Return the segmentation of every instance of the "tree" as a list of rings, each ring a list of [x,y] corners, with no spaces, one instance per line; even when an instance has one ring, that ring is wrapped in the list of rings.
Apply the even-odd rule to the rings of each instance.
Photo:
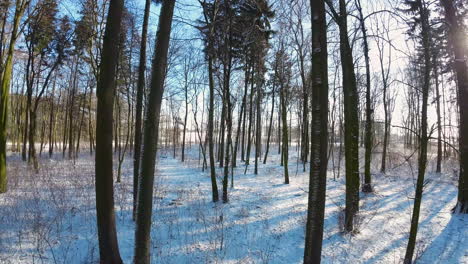
[[[448,25],[448,32],[449,42],[454,59],[454,66],[457,80],[459,112],[460,120],[459,134],[460,158],[460,167],[458,187],[458,196],[457,203],[454,209],[454,213],[459,213],[468,214],[468,72],[466,60],[467,56],[466,41],[466,33],[463,29],[462,25],[463,17],[456,14],[455,1],[441,0],[440,1],[445,11],[445,19]]]
[[[278,83],[279,88],[280,102],[280,119],[282,132],[281,133],[281,144],[282,148],[281,153],[282,164],[284,168],[284,183],[289,184],[288,157],[288,126],[287,121],[288,105],[290,100],[287,92],[291,90],[290,82],[292,74],[291,69],[292,64],[289,57],[284,48],[284,44],[281,40],[280,46],[278,50],[275,55],[275,59],[273,67],[275,76],[274,81]]]
[[[15,14],[13,20],[13,26],[8,45],[8,48],[4,66],[3,63],[3,57],[1,57],[0,64],[1,65],[0,70],[0,110],[0,193],[3,193],[7,191],[7,176],[6,151],[8,119],[8,107],[10,84],[13,67],[13,63],[14,49],[18,35],[19,27],[21,19],[25,10],[29,5],[30,1],[26,0],[16,0]],[[7,16],[5,12],[5,17]]]
[[[38,163],[36,155],[35,143],[37,122],[37,116],[39,105],[44,94],[54,73],[63,63],[70,53],[71,43],[71,25],[68,17],[57,18],[58,8],[56,0],[45,0],[37,5],[37,11],[30,19],[26,33],[26,43],[28,51],[28,62],[26,71],[27,101],[27,117],[29,117],[29,132],[24,134],[28,136],[29,149],[28,156],[30,162],[32,162],[36,171],[38,170]],[[44,78],[41,85],[38,84],[41,77]],[[70,156],[73,148],[70,142]],[[36,64],[35,57],[39,57]]]
[[[416,25],[420,25],[420,29],[421,43],[423,55],[423,77],[421,91],[422,95],[421,124],[419,138],[419,149],[418,170],[413,211],[411,219],[411,225],[408,243],[404,260],[404,264],[411,264],[414,252],[418,227],[420,208],[422,199],[424,183],[424,179],[427,162],[428,129],[427,118],[427,112],[430,83],[431,62],[430,51],[430,38],[429,34],[430,30],[429,19],[429,11],[424,0],[409,1],[408,0],[404,2],[409,7],[407,11],[408,12],[416,14],[415,21]]]
[[[365,62],[366,76],[366,113],[365,136],[365,160],[364,179],[365,181],[362,187],[362,192],[372,192],[371,175],[370,167],[371,163],[372,145],[372,118],[373,110],[371,106],[371,80],[369,52],[369,47],[367,35],[367,31],[365,23],[365,19],[363,15],[362,8],[360,0],[356,0],[356,5],[359,15],[360,29],[362,33],[363,45],[363,50]]]
[[[207,130],[209,152],[210,168],[210,173],[212,189],[212,201],[215,202],[219,201],[219,197],[217,184],[215,164],[214,151],[214,141],[213,137],[214,123],[214,82],[213,71],[214,49],[213,45],[214,31],[214,25],[217,20],[219,8],[217,0],[216,0],[211,4],[209,4],[205,1],[199,1],[203,9],[204,22],[207,28],[202,28],[202,34],[204,34],[206,49],[205,47],[205,52],[207,60],[209,88],[209,103],[208,126],[208,132]]]
[[[333,18],[338,25],[340,34],[340,51],[342,71],[343,78],[342,83],[343,87],[344,115],[345,152],[346,191],[345,226],[345,230],[349,232],[353,231],[353,219],[359,209],[359,146],[358,142],[359,138],[358,98],[356,79],[354,68],[352,50],[349,41],[347,22],[347,10],[345,0],[339,0],[339,15],[330,0],[326,1],[332,14]]]
[[[141,141],[143,98],[145,83],[146,61],[146,53],[147,37],[149,16],[151,4],[151,0],[146,0],[141,38],[140,54],[138,72],[137,90],[136,101],[135,128],[134,149],[133,188],[133,219],[135,219],[136,210],[137,204],[138,180],[140,164]]]
[[[323,0],[311,0],[312,32],[312,71],[311,75],[312,85],[312,103],[311,144],[312,142],[310,157],[311,161],[309,187],[309,192],[304,257],[304,264],[315,263],[320,263],[321,259],[321,252],[323,236],[327,169],[328,159],[327,145],[328,141],[328,81],[327,46],[325,3]]]
[[[141,167],[141,171],[138,182],[137,212],[136,216],[135,247],[135,252],[134,263],[150,263],[150,242],[151,220],[152,210],[155,163],[158,141],[161,105],[164,91],[164,82],[166,74],[169,44],[175,0],[164,0],[162,3],[155,46],[155,52],[152,65],[152,71],[150,87],[150,91],[148,97],[148,102],[144,124],[144,132],[143,149]]]
[[[113,114],[116,72],[119,50],[119,37],[121,29],[121,23],[123,11],[123,0],[111,0],[110,2],[103,44],[102,59],[99,69],[99,77],[97,85],[97,108],[96,141],[95,172],[97,223],[98,230],[100,257],[100,263],[105,264],[117,264],[122,263],[119,251],[118,244],[115,221],[113,187],[113,157],[112,146],[113,124]]]

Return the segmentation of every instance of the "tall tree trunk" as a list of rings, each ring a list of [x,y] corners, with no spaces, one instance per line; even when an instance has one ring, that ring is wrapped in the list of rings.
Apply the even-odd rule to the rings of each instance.
[[[53,141],[53,136],[55,129],[55,122],[54,118],[56,113],[55,112],[55,96],[56,80],[56,76],[55,76],[50,100],[51,100],[50,106],[49,125],[49,143],[48,141],[49,148],[48,153],[49,151],[49,157],[52,157],[53,153],[54,146]]]
[[[146,61],[146,53],[147,37],[149,16],[151,4],[151,0],[146,0],[143,21],[142,35],[141,39],[140,48],[140,53],[138,73],[136,104],[135,130],[134,147],[133,166],[134,164],[133,173],[133,220],[135,220],[137,195],[138,188],[138,181],[140,165],[141,144],[142,124],[143,97],[145,85]]]
[[[227,203],[229,199],[228,198],[228,181],[229,171],[230,151],[232,143],[232,107],[230,97],[230,87],[229,89],[230,84],[231,58],[229,58],[228,66],[225,66],[224,81],[224,93],[226,117],[227,139],[226,146],[225,161],[224,166],[223,189],[223,203]]]
[[[245,73],[245,94],[244,92],[245,100],[244,108],[245,108],[243,115],[242,135],[241,150],[241,160],[244,161],[245,161],[245,138],[246,128],[247,104],[246,106],[247,94],[248,90],[249,76],[250,76],[249,71],[250,67],[248,63],[246,66]]]
[[[389,129],[389,125],[390,127],[389,120],[389,109],[387,95],[387,86],[384,82],[384,87],[382,93],[383,93],[383,97],[384,117],[384,136],[382,149],[381,168],[380,170],[382,174],[386,172],[387,147],[388,145]]]
[[[184,91],[185,111],[183,128],[182,139],[182,140],[181,161],[184,162],[185,156],[186,132],[187,128],[188,111],[188,107],[189,103],[188,96],[189,83],[188,76],[190,69],[189,70],[189,65],[184,65],[184,78],[185,84]],[[184,62],[187,63],[189,62]]]
[[[147,264],[151,263],[150,252],[151,245],[150,238],[153,194],[153,190],[156,154],[159,134],[159,125],[162,100],[164,89],[164,82],[167,65],[167,60],[170,36],[175,0],[166,0],[162,3],[155,47],[155,54],[153,59],[151,83],[151,89],[148,98],[148,103],[146,111],[146,117],[144,125],[144,136],[141,169],[141,173],[138,182],[138,194],[135,237],[135,252],[134,263],[139,264]]]
[[[254,80],[253,76],[254,72],[254,67],[252,64],[251,73],[251,87],[249,103],[249,119],[247,137],[247,148],[245,160],[247,165],[251,164],[250,163],[250,155],[252,139],[251,135],[253,119],[253,114],[254,116],[253,109],[253,104],[254,84]]]
[[[275,88],[273,86],[272,95],[272,105],[270,117],[268,132],[267,137],[266,148],[263,164],[266,164],[268,153],[269,152],[270,140],[272,129],[273,120],[274,112],[275,93]]]
[[[15,13],[13,21],[13,25],[4,67],[0,73],[1,80],[0,95],[0,193],[5,193],[7,190],[6,145],[7,141],[8,113],[9,93],[11,77],[12,77],[14,49],[18,35],[19,25],[25,9],[29,3],[29,1],[17,0],[16,3]]]
[[[226,116],[226,104],[225,106],[226,100],[225,96],[223,93],[222,100],[221,111],[220,124],[219,129],[220,127],[219,134],[219,150],[218,154],[219,166],[222,168],[224,165],[224,155],[225,139],[226,121],[227,123]]]
[[[232,168],[236,167],[237,157],[238,146],[241,133],[241,127],[243,119],[244,121],[244,131],[245,129],[245,113],[246,103],[248,88],[248,74],[246,69],[246,71],[244,83],[244,94],[242,98],[242,102],[238,121],[238,125],[235,144],[233,151],[234,151],[232,161]],[[244,135],[242,132],[242,140],[241,144],[243,144],[244,140]],[[243,157],[240,158],[243,159]],[[243,150],[243,145],[242,148]]]
[[[75,69],[73,75],[72,85],[71,90],[69,108],[69,127],[68,148],[68,158],[70,159],[74,158],[74,130],[75,132],[74,125],[74,116],[75,96],[75,92],[77,88],[78,71],[79,58],[76,58],[76,62]]]
[[[312,96],[312,106],[311,143],[312,143],[310,156],[311,164],[310,170],[309,191],[304,257],[304,264],[320,263],[323,235],[325,203],[326,195],[326,181],[328,157],[327,158],[328,130],[328,80],[327,57],[327,46],[325,5],[323,0],[311,0],[312,30]]]
[[[373,110],[371,107],[371,80],[369,52],[369,49],[367,37],[367,30],[365,24],[365,19],[362,12],[362,8],[360,0],[356,0],[356,5],[359,12],[359,17],[360,27],[363,37],[363,51],[365,60],[366,78],[366,120],[364,141],[365,145],[365,156],[364,183],[362,187],[362,192],[372,192],[371,177],[370,164],[371,166],[372,140],[372,135],[373,131],[372,124],[372,118]]]
[[[430,30],[428,14],[428,10],[423,0],[416,2],[418,9],[419,16],[420,16],[422,44],[424,60],[423,84],[421,88],[422,92],[421,124],[419,142],[418,174],[417,178],[414,203],[411,220],[411,224],[409,238],[404,260],[405,264],[411,264],[414,252],[419,221],[420,208],[422,199],[424,183],[424,179],[427,162],[427,146],[428,142],[427,125],[427,110],[430,82],[431,61],[430,54],[430,45],[429,32]]]
[[[208,141],[209,149],[210,169],[210,173],[212,188],[212,198],[213,202],[219,201],[219,197],[217,184],[215,164],[214,151],[214,140],[213,136],[214,124],[214,86],[213,69],[213,65],[211,54],[208,54],[208,63],[209,85],[210,94],[209,97],[209,106],[208,129]]]
[[[443,156],[442,149],[442,131],[441,112],[440,95],[439,78],[437,60],[436,56],[433,56],[432,64],[435,82],[435,96],[437,120],[437,155],[436,172],[439,173],[441,172],[442,154]]]
[[[358,106],[358,97],[356,79],[353,61],[352,50],[349,41],[347,22],[346,0],[339,0],[339,15],[334,8],[330,1],[326,1],[339,27],[340,35],[340,51],[343,79],[342,83],[343,87],[345,147],[345,161],[346,183],[346,197],[345,220],[345,230],[349,232],[353,231],[353,223],[354,217],[358,211],[359,207],[359,129]]]
[[[455,213],[468,213],[468,71],[466,61],[466,34],[463,29],[462,24],[462,17],[456,15],[455,7],[453,5],[453,1],[445,0],[440,0],[445,10],[445,19],[449,26],[449,38],[452,45],[453,52],[455,59],[455,68],[457,80],[458,92],[459,114],[460,123],[459,130],[460,162],[460,168],[458,190],[458,200],[454,210]]]
[[[113,116],[115,81],[116,77],[115,74],[119,51],[119,37],[121,29],[121,23],[123,8],[123,0],[110,0],[107,22],[105,30],[102,54],[103,59],[100,66],[100,71],[97,89],[97,111],[96,134],[95,176],[96,196],[97,224],[99,241],[100,259],[100,264],[121,264],[122,260],[119,252],[115,220],[113,189],[113,157],[112,148]]]
[[[261,110],[262,90],[262,85],[261,83],[257,85],[257,98],[256,102],[257,106],[256,113],[256,140],[255,159],[255,163],[254,174],[257,175],[258,173],[258,159],[260,158],[261,152]]]
[[[284,169],[284,183],[289,185],[288,157],[288,134],[287,113],[287,101],[285,97],[287,92],[285,88],[283,83],[281,83],[280,100],[281,106],[281,110],[282,132],[282,152],[281,150],[282,156],[282,162]]]

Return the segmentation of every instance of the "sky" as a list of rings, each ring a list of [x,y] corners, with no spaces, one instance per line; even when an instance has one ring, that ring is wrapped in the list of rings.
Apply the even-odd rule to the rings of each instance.
[[[415,45],[413,41],[408,39],[406,34],[407,26],[402,20],[387,13],[380,13],[366,20],[368,33],[371,36],[377,33],[376,21],[378,20],[380,24],[379,28],[381,31],[383,23],[387,25],[392,45],[398,49],[392,48],[391,53],[392,57],[390,65],[391,69],[391,78],[396,79],[403,79],[402,72],[406,66],[407,60],[407,54],[413,52]],[[174,16],[174,21],[180,27],[177,34],[177,40],[192,46],[198,45],[188,42],[193,42],[193,38],[198,36],[196,30],[191,26],[200,16],[201,12],[198,2],[193,0],[177,0]],[[404,91],[406,88],[401,82],[393,81],[391,89],[397,92],[397,98],[394,112],[392,120],[395,125],[402,125],[403,117],[407,107],[404,97]],[[396,0],[377,0],[375,1],[362,1],[364,16],[376,10],[380,10],[385,8],[394,10],[393,4]],[[371,37],[369,41],[372,74],[379,78],[380,74],[380,62],[378,58],[378,50],[376,44],[376,39]],[[137,25],[141,25],[145,3],[145,0],[130,0],[126,2],[127,7],[142,16],[137,16]],[[79,17],[76,1],[70,0],[63,0],[61,6],[61,11],[75,19]],[[154,35],[157,29],[160,6],[152,3],[149,29],[150,35]],[[429,126],[436,122],[435,104],[429,105]],[[383,119],[383,109],[380,103],[375,112],[375,117],[378,121]],[[281,1],[272,1],[274,10],[275,8],[280,12],[286,10],[280,5]],[[310,32],[310,23],[306,16],[303,21],[306,32]],[[351,16],[348,25],[352,37],[353,35],[353,22],[354,18]],[[363,69],[364,63],[362,57],[359,60],[360,74],[364,73]],[[336,31],[330,31],[328,36],[329,40],[336,38]],[[361,43],[358,39],[354,50],[360,53]],[[337,44],[329,44],[329,53]],[[385,57],[384,62],[386,68],[389,64],[389,60]],[[384,43],[386,55],[390,47]],[[354,8],[353,1],[350,1],[349,9]],[[377,81],[372,81],[372,85],[378,84],[378,78]],[[330,76],[333,77],[334,72],[330,72]],[[273,27],[278,26],[273,22]]]

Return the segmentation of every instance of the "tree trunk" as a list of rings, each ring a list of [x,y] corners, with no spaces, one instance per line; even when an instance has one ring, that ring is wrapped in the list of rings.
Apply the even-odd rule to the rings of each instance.
[[[272,105],[270,117],[268,132],[267,137],[266,148],[263,164],[266,164],[268,153],[269,152],[270,140],[272,129],[273,120],[274,112],[275,93],[275,88],[273,86],[272,95]]]
[[[227,135],[226,149],[225,158],[224,168],[223,187],[223,203],[227,203],[229,199],[228,198],[228,181],[229,171],[230,151],[232,143],[232,109],[230,97],[230,90],[229,86],[230,80],[231,63],[231,58],[229,58],[228,66],[225,66],[224,81],[224,96],[225,101],[223,105],[225,104],[226,117]]]
[[[360,1],[361,0],[357,0],[356,2],[359,13],[359,18],[360,26],[363,37],[363,49],[365,61],[366,77],[366,121],[364,141],[365,145],[365,160],[364,183],[362,187],[362,192],[372,192],[371,177],[371,173],[370,168],[371,164],[372,142],[372,118],[373,110],[371,107],[371,78],[370,67],[369,50],[367,38],[367,31],[365,25],[365,19],[362,12],[362,7]]]
[[[209,106],[208,129],[208,138],[210,166],[210,172],[212,188],[212,198],[213,202],[219,201],[219,197],[217,184],[215,164],[214,151],[214,141],[213,137],[214,119],[214,84],[212,58],[210,53],[208,56],[208,63],[209,85],[210,92],[209,99]]]
[[[184,123],[183,123],[182,140],[181,160],[183,163],[185,159],[185,155],[186,135],[187,126],[188,112],[189,100],[188,96],[189,82],[190,64],[191,63],[186,60],[188,59],[185,59],[183,67],[184,67],[184,94],[185,108]],[[189,141],[190,143],[190,139],[189,137]]]
[[[425,173],[427,162],[427,146],[428,142],[427,125],[427,108],[430,83],[431,60],[430,57],[430,46],[429,31],[430,29],[428,17],[428,11],[423,1],[417,2],[418,10],[420,16],[422,44],[424,60],[424,70],[422,92],[421,126],[419,141],[418,175],[416,185],[415,196],[410,229],[409,239],[404,260],[405,264],[411,264],[414,252],[419,221],[420,208],[422,199]]]
[[[251,76],[251,87],[249,103],[249,120],[247,136],[247,148],[245,160],[247,165],[251,164],[250,163],[250,155],[252,138],[251,135],[253,119],[253,114],[254,116],[253,109],[253,103],[254,85],[253,76],[254,72],[254,68],[252,65]]]
[[[256,113],[256,140],[255,159],[255,163],[254,174],[257,175],[258,173],[258,160],[261,154],[261,112],[262,88],[262,84],[258,84],[257,87],[257,98],[256,102],[257,106]]]
[[[287,92],[285,88],[283,83],[281,83],[281,90],[280,94],[281,108],[282,130],[282,162],[284,169],[284,182],[285,184],[289,184],[288,159],[288,135],[287,114],[287,105],[286,101],[287,101],[285,97]]]
[[[54,102],[55,96],[56,81],[56,77],[55,75],[50,101],[51,99],[50,107],[49,126],[49,143],[48,141],[49,148],[48,153],[49,151],[49,157],[52,157],[53,153],[54,146],[53,141],[53,136],[55,129],[55,122],[54,118],[55,114],[55,100]]]
[[[0,103],[0,193],[5,193],[7,190],[6,145],[7,141],[7,132],[9,92],[13,66],[14,47],[18,36],[18,32],[21,18],[29,2],[24,2],[21,0],[17,0],[16,3],[15,13],[13,21],[13,26],[10,39],[4,68],[1,72]]]
[[[460,123],[459,132],[460,160],[460,166],[458,190],[458,200],[454,210],[455,213],[468,213],[468,71],[466,61],[466,37],[462,25],[462,18],[457,16],[452,1],[444,0],[440,0],[445,10],[445,19],[449,26],[449,39],[452,45],[453,53],[455,57],[455,68],[457,80]]]
[[[304,257],[304,264],[320,263],[323,235],[325,204],[327,166],[328,160],[327,154],[328,134],[328,83],[327,52],[326,21],[324,1],[315,0],[311,0],[312,28],[312,96],[312,115],[311,134],[311,151],[310,156],[311,164],[310,171],[309,192]]]
[[[165,0],[162,4],[159,21],[152,68],[151,89],[148,98],[148,103],[146,111],[146,117],[144,125],[144,136],[141,169],[140,177],[138,183],[138,194],[135,237],[135,252],[134,263],[150,264],[150,252],[151,245],[150,241],[151,221],[153,197],[153,190],[156,154],[159,134],[159,126],[161,106],[164,89],[164,80],[167,67],[167,60],[170,36],[175,0]]]
[[[244,82],[244,94],[242,98],[242,102],[239,116],[237,133],[236,134],[236,138],[233,156],[232,163],[232,167],[236,167],[237,156],[238,146],[239,141],[241,132],[241,125],[243,120],[243,130],[245,130],[245,113],[246,103],[248,88],[248,72],[246,69],[246,72]],[[243,160],[243,155],[244,155],[243,151],[244,137],[244,133],[242,133],[242,143],[241,141],[242,147],[242,155],[241,159]],[[247,65],[246,68],[248,67]]]
[[[435,96],[437,120],[437,156],[436,171],[437,173],[441,173],[442,154],[442,129],[440,101],[440,92],[439,81],[438,70],[437,59],[435,55],[433,58],[433,65],[432,65],[434,73],[435,85]]]
[[[133,170],[133,220],[135,220],[137,195],[138,187],[138,181],[140,165],[141,144],[142,124],[143,96],[145,88],[146,59],[146,53],[147,37],[149,16],[151,4],[151,0],[146,0],[143,20],[143,24],[141,41],[140,46],[140,53],[138,73],[136,104],[135,131],[134,143]]]
[[[100,66],[100,71],[97,89],[97,111],[95,173],[97,222],[99,242],[100,260],[100,264],[121,264],[122,262],[119,251],[118,244],[115,221],[113,189],[113,160],[112,151],[113,115],[115,80],[115,71],[119,52],[118,47],[123,7],[123,0],[111,0],[110,2],[104,38],[103,49],[103,59]]]
[[[358,211],[359,207],[359,129],[358,106],[358,97],[356,79],[353,61],[352,50],[349,41],[347,22],[346,0],[339,0],[339,15],[330,4],[330,8],[339,27],[340,35],[340,51],[343,79],[342,83],[343,87],[345,147],[345,161],[346,183],[346,197],[345,220],[345,230],[349,232],[353,231],[353,223],[354,217]]]

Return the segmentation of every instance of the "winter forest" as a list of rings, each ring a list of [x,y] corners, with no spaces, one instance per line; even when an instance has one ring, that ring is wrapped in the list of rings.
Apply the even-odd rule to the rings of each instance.
[[[432,263],[449,264],[468,263],[468,0],[0,0],[0,264],[84,263],[116,264],[183,263],[307,263]]]

